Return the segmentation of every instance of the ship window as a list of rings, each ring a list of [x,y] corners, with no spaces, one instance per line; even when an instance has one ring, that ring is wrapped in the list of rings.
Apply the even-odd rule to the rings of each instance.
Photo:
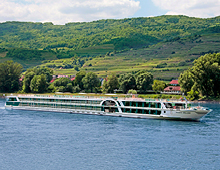
[[[161,108],[161,103],[158,103],[158,108]]]
[[[144,107],[149,107],[149,102],[146,102],[144,105]]]
[[[124,103],[124,106],[130,106],[130,102],[126,101],[122,102]]]
[[[104,104],[101,105],[106,106],[116,106],[116,103],[113,101],[109,100],[102,103]]]
[[[156,114],[156,110],[151,110],[151,113],[149,114]]]
[[[152,108],[156,108],[156,103],[152,102],[151,104],[150,102],[150,107]]]
[[[142,113],[142,109],[138,109],[137,112],[138,113]]]
[[[137,113],[137,109],[131,109],[131,113]]]
[[[176,104],[175,103],[176,109],[184,109],[185,108],[185,104],[183,103],[177,103]]]
[[[17,99],[15,98],[9,98],[9,101],[17,101]]]
[[[123,110],[125,111],[123,112],[130,113],[131,113],[131,110],[127,108]]]
[[[142,105],[143,107],[142,102],[138,102],[138,107],[142,107]]]
[[[150,114],[150,110],[144,110],[144,114]]]
[[[170,103],[165,103],[167,109],[168,108],[173,108],[172,104]]]

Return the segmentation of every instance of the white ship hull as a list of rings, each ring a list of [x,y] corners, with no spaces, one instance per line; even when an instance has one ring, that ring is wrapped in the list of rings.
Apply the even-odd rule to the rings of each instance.
[[[162,119],[181,120],[187,120],[198,121],[205,115],[212,111],[211,109],[207,110],[203,109],[191,110],[193,109],[187,110],[167,109],[161,110],[161,114],[160,115],[142,114],[135,113],[117,112],[108,112],[92,110],[84,110],[78,109],[80,110],[74,109],[59,108],[41,107],[37,107],[19,106],[5,106],[6,109],[13,110],[11,109],[18,110],[22,110],[37,111],[56,112],[76,114],[98,115],[107,116],[123,117],[132,118],[154,119]]]

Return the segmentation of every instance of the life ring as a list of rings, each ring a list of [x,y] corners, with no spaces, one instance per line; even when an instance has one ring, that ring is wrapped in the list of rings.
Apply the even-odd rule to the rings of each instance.
[[[175,109],[176,109],[176,106],[172,107]]]

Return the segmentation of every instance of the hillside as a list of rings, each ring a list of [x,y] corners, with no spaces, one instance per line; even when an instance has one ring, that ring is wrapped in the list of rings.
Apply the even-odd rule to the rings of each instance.
[[[177,78],[181,72],[189,67],[195,59],[207,53],[220,52],[219,46],[220,44],[220,17],[206,19],[194,18],[183,16],[159,16],[161,17],[141,18],[135,18],[115,20],[103,20],[86,23],[69,23],[65,25],[54,25],[50,23],[9,22],[0,23],[0,62],[7,60],[13,60],[22,64],[25,69],[41,64],[53,68],[57,74],[75,74],[77,70],[93,71],[97,73],[100,77],[104,77],[112,72],[120,73],[133,72],[145,69],[151,71],[157,79],[169,80],[173,78]]]
[[[194,60],[207,53],[216,53],[220,52],[220,32],[215,34],[205,34],[207,35],[189,37],[178,39],[174,41],[159,43],[148,48],[134,49],[125,52],[119,53],[112,55],[98,56],[90,60],[86,61],[84,65],[80,70],[91,71],[96,72],[101,77],[105,77],[113,72],[117,73],[136,72],[140,70],[147,70],[153,73],[154,77],[158,79],[169,80],[174,78],[178,78],[179,74],[185,70],[192,65]],[[65,69],[61,70],[56,70],[56,73],[60,73],[71,74],[72,70]]]
[[[135,48],[144,47],[177,37],[177,36],[182,37],[191,35],[217,25],[220,23],[220,17],[205,19],[195,18],[184,16],[158,16],[160,17],[138,18],[131,18],[116,20],[110,19],[91,22],[75,23],[69,23],[65,25],[54,25],[51,23],[44,23],[18,22],[10,22],[0,23],[0,47],[5,48],[20,48],[43,49],[51,49],[62,48],[74,50],[106,44],[113,44],[115,50],[119,50],[129,48]]]

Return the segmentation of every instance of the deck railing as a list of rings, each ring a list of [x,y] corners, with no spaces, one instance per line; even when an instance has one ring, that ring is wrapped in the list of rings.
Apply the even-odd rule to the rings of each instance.
[[[34,94],[19,94],[18,97],[33,97],[42,98],[40,97],[45,98],[58,98],[75,99],[73,98],[78,99],[95,99],[104,100],[110,98],[117,100],[121,100],[138,101],[143,101],[147,102],[147,101],[151,102],[155,101],[156,102],[186,102],[186,101],[182,99],[183,100],[173,99],[159,99],[145,98],[147,99],[142,98],[134,97],[136,98],[132,97],[117,97],[101,96],[84,96],[78,95],[80,96],[74,95],[44,95],[38,94],[40,95]]]

